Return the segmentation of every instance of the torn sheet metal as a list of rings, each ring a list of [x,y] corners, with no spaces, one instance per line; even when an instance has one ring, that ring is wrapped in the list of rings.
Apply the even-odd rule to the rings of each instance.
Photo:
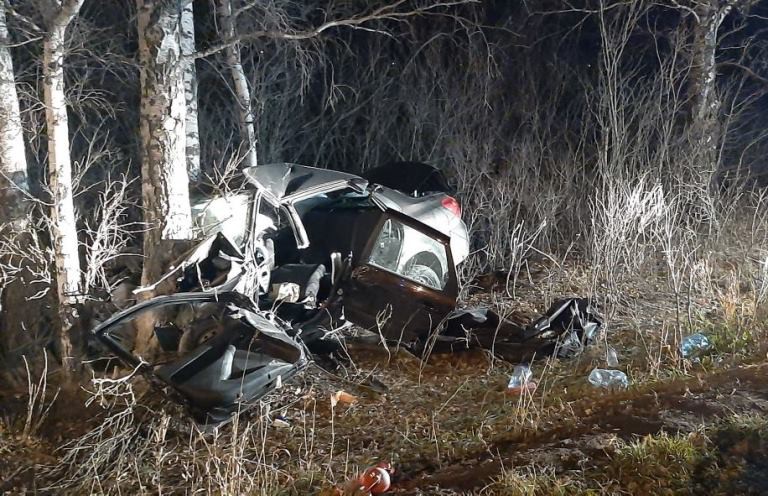
[[[209,289],[234,280],[242,271],[245,257],[237,246],[233,243],[222,233],[216,233],[199,244],[172,266],[170,270],[153,284],[133,289],[134,294],[156,290],[160,284],[174,277],[178,277],[177,286],[177,291],[190,291],[196,288]]]
[[[270,164],[247,168],[243,171],[246,179],[260,191],[266,199],[275,205],[292,203],[302,199],[347,188],[351,188],[362,193],[367,185],[367,181],[355,175],[326,169],[321,169],[295,164],[281,163],[283,164]]]
[[[567,298],[555,302],[544,315],[527,327],[525,332],[526,338],[536,338],[546,340],[556,340],[552,351],[559,357],[564,358],[572,357],[581,354],[585,347],[593,343],[603,329],[604,321],[594,308],[588,298]]]
[[[472,308],[456,310],[449,315],[442,336],[442,341],[452,338],[457,341],[461,340],[468,345],[475,344],[498,352],[506,358],[515,361],[529,360],[534,354],[543,355],[554,355],[561,358],[567,358],[579,355],[585,347],[593,343],[603,327],[603,321],[586,298],[566,298],[558,301],[550,307],[544,315],[527,325],[505,319],[489,308]]]
[[[119,313],[94,329],[93,335],[127,365],[138,369],[155,383],[172,387],[172,399],[179,399],[189,407],[190,413],[198,423],[208,426],[227,421],[236,413],[245,409],[304,368],[308,362],[306,350],[301,342],[290,337],[287,325],[258,311],[249,300],[235,292],[218,294],[206,293],[182,293],[154,298]],[[161,354],[157,356],[140,356],[124,346],[123,340],[115,338],[129,329],[135,329],[135,323],[149,316],[158,339],[165,335]],[[169,339],[175,333],[177,339]]]

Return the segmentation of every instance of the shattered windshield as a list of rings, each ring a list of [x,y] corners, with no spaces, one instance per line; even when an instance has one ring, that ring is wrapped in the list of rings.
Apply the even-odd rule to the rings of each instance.
[[[192,213],[195,233],[198,237],[206,238],[214,234],[221,233],[237,246],[243,246],[248,227],[249,211],[249,206],[252,194],[248,193],[239,193],[202,199],[192,205]]]

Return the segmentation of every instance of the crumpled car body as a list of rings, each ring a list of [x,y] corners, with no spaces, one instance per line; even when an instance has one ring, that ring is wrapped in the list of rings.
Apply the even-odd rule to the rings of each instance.
[[[487,309],[455,310],[459,286],[456,267],[468,254],[468,236],[455,200],[444,193],[428,193],[415,198],[346,173],[290,164],[274,164],[245,169],[243,186],[232,193],[205,197],[193,205],[193,217],[202,242],[191,248],[159,281],[144,289],[162,295],[136,305],[110,318],[92,331],[97,339],[125,364],[139,369],[186,406],[200,424],[215,425],[224,422],[306,367],[310,355],[332,351],[338,347],[334,331],[347,321],[380,334],[385,340],[400,342],[411,350],[484,346],[510,360],[526,361],[538,355],[574,356],[594,340],[604,324],[587,299],[570,298],[556,302],[543,317],[527,325],[512,322]],[[140,322],[150,322],[161,351],[158,356],[140,357],[134,353],[131,338]]]
[[[362,327],[382,333],[386,338],[409,342],[423,338],[455,308],[458,291],[457,265],[467,257],[469,249],[468,235],[455,200],[442,192],[414,198],[392,189],[370,184],[363,178],[349,174],[292,164],[271,164],[245,169],[245,186],[235,193],[203,200],[192,207],[197,227],[206,240],[196,247],[161,280],[176,280],[174,291],[237,291],[255,300],[262,309],[273,309],[295,324],[315,311],[335,292],[341,301],[336,302],[336,321],[351,321]]]
[[[455,308],[458,291],[457,264],[467,256],[469,248],[467,231],[454,198],[439,192],[415,198],[346,173],[290,164],[274,164],[245,169],[243,186],[232,193],[204,198],[192,205],[193,216],[201,241],[153,285],[136,290],[165,294],[136,305],[110,318],[93,331],[95,337],[126,365],[137,367],[187,405],[197,421],[207,425],[219,423],[259,398],[303,368],[310,350],[322,349],[332,331],[347,321],[382,334],[385,338],[409,344],[424,340]],[[131,340],[140,321],[150,322],[161,349],[160,357],[140,357],[134,353]]]
[[[254,402],[303,369],[308,363],[307,351],[301,341],[286,334],[286,325],[275,316],[259,311],[248,298],[234,292],[221,293],[199,292],[161,296],[138,304],[115,315],[94,329],[93,334],[117,357],[127,365],[146,375],[181,402],[187,405],[194,419],[202,425],[215,425],[228,420],[235,413],[248,408]],[[131,330],[139,320],[148,317],[152,319],[160,349],[151,358],[135,356],[123,340],[126,329]]]

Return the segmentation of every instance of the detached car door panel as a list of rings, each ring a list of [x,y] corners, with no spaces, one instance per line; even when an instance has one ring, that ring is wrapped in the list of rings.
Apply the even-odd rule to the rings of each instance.
[[[344,308],[347,319],[375,332],[380,330],[387,339],[409,342],[426,337],[455,308],[458,285],[448,237],[433,229],[411,218],[390,210],[381,213],[362,252],[356,258],[353,271],[344,291]]]

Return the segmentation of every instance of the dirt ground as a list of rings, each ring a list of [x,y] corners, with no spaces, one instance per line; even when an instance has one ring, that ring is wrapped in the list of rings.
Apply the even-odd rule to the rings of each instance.
[[[278,456],[274,463],[289,472],[301,465],[304,476],[284,478],[289,494],[327,492],[366,465],[388,459],[396,468],[391,494],[516,494],[513,487],[497,487],[509,470],[542,471],[550,477],[584,478],[593,472],[605,473],[620,445],[648,436],[701,434],[724,419],[736,416],[765,416],[768,411],[768,381],[764,380],[768,364],[745,365],[611,392],[584,388],[575,380],[547,379],[530,397],[510,397],[504,394],[507,364],[493,363],[482,350],[435,357],[425,366],[403,351],[389,354],[381,348],[351,346],[350,352],[355,360],[354,381],[330,376],[312,381],[307,373],[304,384],[284,393],[271,405],[290,405],[280,409],[292,427],[268,429],[265,441],[271,448],[302,455],[302,461]],[[4,480],[3,490],[12,493],[44,487],[39,475],[61,460],[60,445],[84,433],[100,419],[98,408],[84,408],[72,394],[67,407],[57,406],[38,435],[23,442],[0,430],[0,472],[14,476]],[[762,494],[766,488],[766,460],[738,474],[738,478],[755,482],[743,487],[743,493]],[[330,395],[341,388],[359,398],[356,404],[331,406]],[[689,490],[718,487],[691,475]],[[609,486],[605,493],[639,494],[630,487]],[[582,369],[585,364],[559,363],[551,367]],[[752,446],[742,447],[744,459],[754,455]],[[4,418],[10,417],[11,404],[3,401]],[[666,485],[661,478],[642,490],[652,491],[655,483]],[[523,494],[550,494],[544,488]],[[387,377],[386,392],[376,392]]]
[[[617,318],[607,334],[631,383],[627,390],[594,389],[586,379],[592,367],[605,365],[605,343],[598,343],[578,358],[566,360],[540,358],[531,363],[538,389],[529,394],[510,396],[504,391],[514,364],[483,349],[432,354],[426,362],[403,350],[357,340],[348,340],[349,363],[330,372],[314,365],[235,422],[213,433],[200,433],[190,427],[183,413],[137,381],[116,383],[107,394],[91,385],[75,391],[61,392],[46,416],[38,404],[49,405],[54,387],[33,408],[32,419],[44,419],[25,434],[29,394],[24,388],[0,393],[0,491],[10,494],[33,493],[103,494],[122,493],[311,494],[336,495],[366,467],[385,460],[395,468],[390,494],[444,495],[457,494],[768,494],[768,391],[766,351],[753,345],[744,352],[721,344],[698,362],[683,360],[659,337],[669,314],[651,310],[646,334]],[[519,302],[549,300],[531,292],[516,302],[503,301],[509,312],[531,317],[547,307]],[[353,403],[330,401],[339,390],[356,398]],[[476,299],[492,303],[497,300],[486,292]],[[654,309],[655,300],[645,297],[643,303]],[[568,294],[566,283],[557,293]]]

